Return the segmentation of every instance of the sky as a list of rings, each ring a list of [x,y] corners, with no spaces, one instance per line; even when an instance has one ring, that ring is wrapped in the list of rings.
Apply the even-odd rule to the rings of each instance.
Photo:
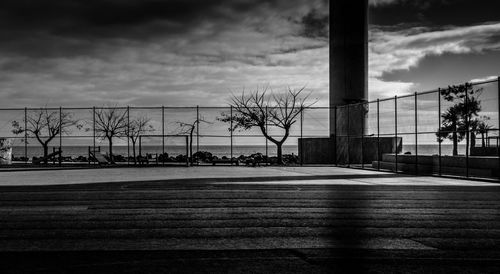
[[[318,106],[328,106],[329,76],[328,0],[35,0],[1,0],[0,5],[0,108],[16,107],[129,105],[134,106],[226,106],[232,94],[269,86],[275,92],[284,91],[286,87],[299,88],[305,86]],[[427,90],[472,80],[486,79],[500,74],[500,17],[496,11],[500,10],[500,2],[492,0],[370,0],[369,57],[369,98],[373,99]]]

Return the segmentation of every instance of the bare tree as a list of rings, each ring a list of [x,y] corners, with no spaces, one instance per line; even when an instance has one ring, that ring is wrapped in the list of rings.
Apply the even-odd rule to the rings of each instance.
[[[295,90],[287,88],[286,93],[267,95],[268,88],[264,88],[262,91],[258,89],[247,96],[243,91],[241,96],[232,95],[231,104],[235,113],[232,116],[227,113],[223,113],[219,120],[225,122],[233,122],[233,126],[228,130],[233,131],[237,129],[247,130],[255,127],[259,128],[265,138],[273,143],[277,146],[277,152],[278,164],[283,164],[282,146],[289,136],[291,127],[295,124],[300,114],[307,108],[311,106],[315,103],[306,103],[309,95],[302,96],[305,87]],[[269,131],[272,127],[281,129],[283,134],[281,139],[271,135]]]
[[[137,141],[141,135],[154,131],[154,127],[150,124],[151,120],[151,119],[146,116],[140,116],[130,120],[128,131],[128,137],[131,141],[132,142],[133,152],[134,163],[136,163],[136,145]]]
[[[42,146],[43,150],[44,163],[48,164],[48,148],[49,144],[54,138],[60,134],[66,134],[70,133],[69,127],[76,126],[79,130],[82,126],[78,124],[78,121],[73,119],[71,113],[60,111],[50,111],[46,108],[42,108],[26,116],[23,120],[27,126],[22,125],[17,121],[13,121],[12,124],[13,129],[12,132],[17,135],[24,133],[26,133],[28,137],[35,137]]]
[[[175,122],[178,124],[179,128],[177,132],[177,134],[188,134],[189,136],[189,151],[190,155],[189,156],[190,160],[190,164],[193,165],[193,137],[195,130],[197,130],[199,123],[208,123],[203,117],[199,117],[196,119],[191,123],[181,122]]]
[[[127,122],[128,116],[128,112],[124,109],[120,109],[117,107],[108,107],[104,108],[96,109],[95,114],[95,131],[96,135],[102,139],[107,139],[109,146],[109,157],[111,162],[113,162],[113,138],[127,136],[128,123]]]

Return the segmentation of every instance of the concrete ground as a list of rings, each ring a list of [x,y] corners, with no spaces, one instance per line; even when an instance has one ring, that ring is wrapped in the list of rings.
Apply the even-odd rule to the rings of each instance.
[[[134,182],[182,180],[198,180],[215,182],[240,181],[281,181],[300,180],[305,184],[304,180],[314,180],[316,184],[368,184],[443,185],[490,185],[492,184],[469,180],[461,180],[433,177],[413,177],[382,172],[366,170],[342,168],[329,166],[275,167],[201,166],[197,167],[150,167],[128,168],[60,169],[21,171],[17,170],[5,171],[0,171],[0,186],[56,185],[80,184],[118,182]]]
[[[217,273],[361,273],[365,272],[376,273],[500,273],[500,184],[429,177],[413,177],[367,171],[326,167],[253,168],[247,167],[198,167],[194,168],[169,168],[109,169],[14,172],[0,172],[0,273]]]

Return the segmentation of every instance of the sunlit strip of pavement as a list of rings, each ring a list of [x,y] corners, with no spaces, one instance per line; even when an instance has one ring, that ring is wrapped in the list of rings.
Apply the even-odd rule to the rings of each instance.
[[[215,181],[225,183],[229,182],[234,179],[233,183],[258,183],[293,184],[358,184],[370,185],[375,184],[408,185],[416,184],[431,185],[465,185],[486,186],[492,183],[473,180],[454,179],[438,177],[412,176],[367,170],[353,169],[326,166],[322,167],[315,166],[293,167],[260,167],[203,166],[199,167],[152,167],[136,168],[132,167],[120,168],[76,169],[19,171],[0,171],[0,186],[26,186],[69,185],[105,183],[142,182],[173,182],[177,181],[206,182],[211,182]]]
[[[500,186],[498,183],[469,180],[432,177],[407,177],[385,178],[374,178],[364,179],[325,179],[297,180],[275,181],[255,181],[221,182],[210,183],[212,184],[234,184],[265,185],[273,184],[278,185],[367,185],[365,186],[374,185],[383,185],[406,186],[416,186],[414,185],[423,186]]]

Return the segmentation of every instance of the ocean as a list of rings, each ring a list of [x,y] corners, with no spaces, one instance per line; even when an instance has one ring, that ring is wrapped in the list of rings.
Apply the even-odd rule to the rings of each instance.
[[[236,157],[241,155],[245,155],[247,156],[256,153],[266,154],[266,146],[233,146],[233,156]],[[199,145],[199,151],[207,151],[218,157],[226,156],[229,157],[231,153],[230,146],[216,145]],[[63,146],[63,156],[69,156],[73,157],[84,156],[88,156],[88,146]],[[184,155],[186,154],[186,146],[165,146],[165,152],[171,156]],[[27,156],[30,158],[34,156],[40,157],[39,156],[43,155],[43,148],[40,146],[27,146]],[[161,154],[163,150],[162,146],[143,146],[141,151],[144,156],[146,153],[155,154]],[[129,152],[133,156],[132,146],[129,150],[126,146],[113,146],[113,154],[126,156]],[[14,157],[20,157],[25,155],[25,146],[16,146],[12,148]],[[298,154],[298,146],[283,146],[283,154]],[[268,156],[276,155],[276,146],[272,145],[268,145]],[[104,153],[109,150],[107,146],[101,146],[101,151]],[[197,151],[196,145],[193,145],[193,154]],[[139,155],[139,150],[136,146],[136,155]],[[49,147],[49,152],[52,152],[52,147]]]
[[[256,153],[266,154],[266,146],[258,145],[250,146],[235,145],[233,148],[233,156],[237,157],[241,155],[250,155]],[[199,145],[199,151],[207,151],[218,157],[224,156],[229,157],[231,153],[230,146],[224,145]],[[63,146],[63,156],[75,158],[79,156],[88,156],[88,146]],[[429,144],[418,145],[418,155],[429,155],[438,154],[439,150],[438,145]],[[165,146],[165,151],[171,156],[186,154],[186,146]],[[27,147],[27,155],[30,159],[34,156],[38,157],[43,155],[43,150],[41,146],[35,146],[31,145]],[[114,155],[133,155],[132,148],[128,149],[127,146],[113,146]],[[142,146],[142,155],[149,153],[154,154],[163,152],[162,146]],[[293,154],[298,155],[298,145],[283,145],[283,154]],[[25,146],[13,146],[13,155],[16,157],[21,157],[25,155]],[[448,144],[443,144],[441,148],[442,155],[452,155],[452,145]],[[415,154],[416,145],[403,145],[403,149],[402,153],[409,152]],[[276,156],[276,146],[271,144],[267,147],[267,152],[269,156]],[[459,154],[465,154],[465,145],[459,145]],[[109,147],[101,145],[101,151],[107,152]],[[193,153],[197,151],[196,144],[193,147]],[[52,147],[49,147],[49,152],[52,152]],[[136,154],[139,154],[138,148],[136,148]]]

